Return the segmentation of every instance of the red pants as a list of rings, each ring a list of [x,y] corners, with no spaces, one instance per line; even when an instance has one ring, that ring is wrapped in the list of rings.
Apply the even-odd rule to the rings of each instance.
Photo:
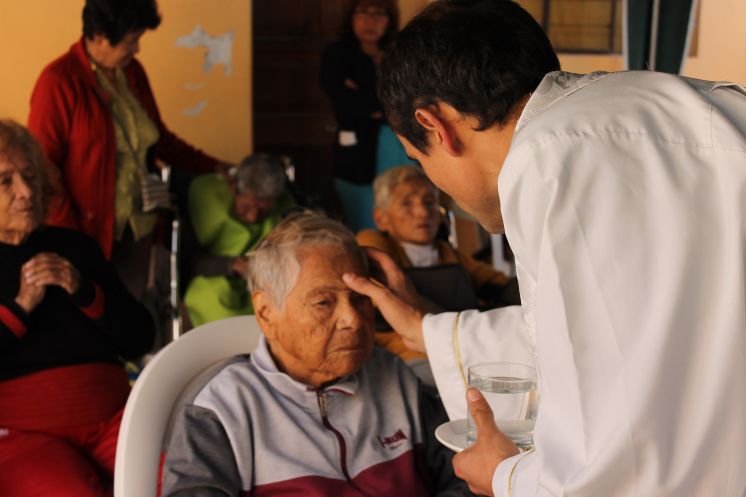
[[[73,366],[47,371],[0,383],[0,483],[0,497],[96,497],[111,496],[112,483],[117,439],[127,391],[126,374],[115,365],[93,365]]]
[[[122,413],[121,409],[112,419],[94,426],[66,430],[66,433],[50,434],[0,429],[0,496],[7,497],[94,497],[110,496],[117,439]]]

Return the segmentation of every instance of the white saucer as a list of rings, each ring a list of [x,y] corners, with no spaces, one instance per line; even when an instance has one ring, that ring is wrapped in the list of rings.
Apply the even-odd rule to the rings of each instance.
[[[465,418],[447,422],[439,426],[435,431],[435,436],[443,445],[456,452],[462,452],[467,446],[467,420]]]

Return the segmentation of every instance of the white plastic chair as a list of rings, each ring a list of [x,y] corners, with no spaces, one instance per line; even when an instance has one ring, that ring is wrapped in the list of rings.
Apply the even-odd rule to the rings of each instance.
[[[155,355],[146,366],[133,387],[124,411],[117,445],[114,481],[114,497],[155,497],[157,488],[157,479],[164,434],[174,405],[184,388],[202,371],[221,360],[234,355],[251,352],[256,348],[261,331],[253,315],[229,318],[206,324],[192,330],[167,346]]]

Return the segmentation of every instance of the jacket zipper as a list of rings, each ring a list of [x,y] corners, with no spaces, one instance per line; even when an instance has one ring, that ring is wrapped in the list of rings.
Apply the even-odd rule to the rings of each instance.
[[[328,418],[327,411],[327,401],[325,392],[321,391],[317,391],[317,399],[322,420],[323,425],[334,434],[338,442],[340,448],[341,468],[343,475],[350,486],[361,495],[366,497],[370,497],[370,495],[361,489],[352,479],[349,474],[347,466],[346,443],[341,433],[331,425]]]

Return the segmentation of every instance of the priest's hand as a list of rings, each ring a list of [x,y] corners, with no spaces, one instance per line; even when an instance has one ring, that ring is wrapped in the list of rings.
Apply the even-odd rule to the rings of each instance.
[[[505,435],[498,428],[494,420],[493,414],[489,405],[480,392],[474,388],[468,388],[467,393],[468,406],[477,430],[476,443],[453,457],[453,465],[456,476],[466,481],[471,491],[477,495],[493,496],[492,485],[492,479],[496,469],[500,462],[519,453],[518,447]]]
[[[365,248],[370,263],[371,279],[348,273],[343,276],[343,280],[353,291],[371,298],[386,320],[401,337],[405,346],[414,352],[425,352],[425,348],[422,327],[422,320],[425,313],[420,302],[419,297],[410,281],[389,255],[382,251],[370,248]]]

